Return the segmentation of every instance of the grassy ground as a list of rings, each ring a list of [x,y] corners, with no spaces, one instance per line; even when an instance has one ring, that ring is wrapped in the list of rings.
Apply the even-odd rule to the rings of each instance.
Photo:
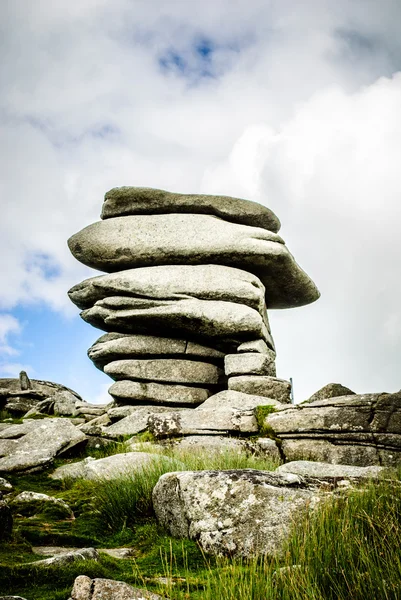
[[[63,483],[51,480],[43,473],[9,478],[15,487],[15,493],[24,490],[39,491],[62,498],[69,503],[76,516],[75,521],[59,521],[51,514],[39,514],[33,517],[15,516],[13,539],[0,545],[0,589],[2,594],[20,595],[30,600],[68,600],[75,577],[81,574],[122,580],[139,587],[145,587],[173,600],[395,600],[401,598],[401,487],[396,479],[349,492],[326,503],[294,533],[282,560],[264,559],[245,561],[205,557],[194,541],[172,539],[156,524],[151,503],[151,489],[163,471],[214,468],[226,469],[237,468],[273,469],[275,465],[265,459],[233,453],[212,454],[206,457],[196,453],[169,450],[166,455],[176,461],[173,466],[161,458],[141,473],[120,478],[107,484],[81,481]],[[118,560],[102,554],[99,562],[87,561],[61,568],[54,567],[46,569],[21,564],[43,558],[32,554],[32,545],[55,545],[104,548],[127,546],[134,547],[134,555],[131,559]],[[127,449],[117,445],[98,452],[105,454]],[[167,584],[157,581],[160,576],[167,578]]]

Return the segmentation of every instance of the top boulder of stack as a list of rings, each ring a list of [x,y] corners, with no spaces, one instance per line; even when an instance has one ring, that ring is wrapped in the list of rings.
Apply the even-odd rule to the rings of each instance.
[[[175,213],[207,214],[219,217],[231,222],[264,228],[273,232],[278,232],[280,228],[280,222],[277,216],[268,208],[253,201],[225,196],[188,194],[173,193],[158,189],[126,186],[112,189],[106,193],[101,215],[102,220],[120,216]]]

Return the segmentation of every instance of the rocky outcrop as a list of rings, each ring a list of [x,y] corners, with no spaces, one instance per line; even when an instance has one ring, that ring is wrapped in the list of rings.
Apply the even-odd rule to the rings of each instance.
[[[394,394],[376,394],[354,395],[319,400],[285,408],[266,416],[265,425],[274,437],[280,441],[282,451],[287,461],[309,460],[340,464],[362,466],[376,465],[391,466],[401,463],[401,392]]]
[[[161,596],[143,589],[134,588],[124,582],[107,579],[91,579],[84,575],[76,577],[73,587],[70,600],[164,600]]]
[[[33,408],[40,402],[46,400],[51,400],[64,397],[72,398],[76,401],[82,401],[82,399],[77,393],[62,385],[53,382],[31,379],[28,376],[25,371],[22,371],[19,378],[0,378],[0,406],[10,412],[17,415],[21,415],[26,413]]]
[[[316,505],[320,498],[317,487],[307,483],[301,476],[287,473],[274,473],[246,469],[229,471],[207,471],[167,473],[160,478],[153,491],[153,506],[159,522],[175,537],[188,538],[197,540],[203,550],[211,554],[247,557],[263,554],[270,556],[280,554],[288,537],[290,529],[300,518],[302,514]]]
[[[289,308],[313,302],[319,295],[315,285],[297,264],[278,234],[279,220],[269,209],[249,201],[230,197],[174,194],[161,190],[125,187],[112,190],[106,194],[101,221],[90,225],[69,239],[68,243],[73,256],[86,265],[107,272],[75,285],[69,292],[70,299],[82,310],[81,317],[90,324],[107,332],[94,343],[88,353],[95,365],[115,380],[109,391],[117,404],[141,405],[144,409],[126,416],[120,423],[92,423],[84,430],[93,435],[135,434],[148,426],[157,437],[231,434],[250,435],[258,432],[255,397],[261,398],[259,405],[290,402],[290,383],[276,378],[275,347],[270,330],[267,308]],[[243,404],[230,407],[226,396],[219,396],[219,392],[242,393]],[[152,405],[173,409],[170,414],[154,411],[145,423],[146,409]],[[213,396],[214,409],[205,402]]]
[[[57,456],[67,456],[85,445],[87,437],[67,419],[57,418],[48,418],[39,420],[26,420],[22,425],[13,425],[0,432],[0,473],[27,472],[49,467]]]

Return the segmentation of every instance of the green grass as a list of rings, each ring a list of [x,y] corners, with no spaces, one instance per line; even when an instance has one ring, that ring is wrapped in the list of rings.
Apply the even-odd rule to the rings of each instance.
[[[52,514],[43,514],[28,518],[16,516],[13,540],[0,546],[0,589],[3,594],[18,594],[31,600],[68,600],[75,577],[80,574],[122,580],[138,587],[145,587],[173,600],[371,600],[398,600],[401,596],[401,486],[397,480],[372,483],[321,502],[317,510],[296,527],[282,557],[247,560],[205,557],[194,541],[173,539],[155,523],[151,502],[152,488],[162,473],[176,470],[255,468],[272,470],[276,465],[263,458],[231,451],[204,453],[173,448],[164,451],[144,469],[108,482],[76,481],[67,486],[61,482],[51,480],[43,473],[10,477],[17,493],[22,490],[39,491],[63,498],[72,508],[76,517],[75,522],[59,520]],[[20,564],[40,558],[32,553],[31,545],[93,546],[98,548],[128,546],[135,548],[134,559],[117,560],[102,554],[99,562],[88,561],[61,568],[43,569]],[[167,577],[167,586],[156,582],[159,576]]]

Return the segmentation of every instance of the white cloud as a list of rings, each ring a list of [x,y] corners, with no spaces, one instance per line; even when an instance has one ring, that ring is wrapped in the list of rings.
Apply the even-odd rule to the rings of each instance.
[[[225,193],[256,199],[274,208],[283,224],[283,235],[296,258],[321,288],[323,298],[313,306],[272,314],[281,376],[294,376],[296,392],[305,396],[335,377],[360,391],[387,386],[396,389],[401,351],[398,333],[400,284],[395,275],[401,254],[397,225],[400,221],[400,80],[401,44],[398,30],[401,14],[399,0],[288,1],[242,0],[165,1],[94,0],[65,4],[44,0],[38,5],[27,0],[17,0],[0,6],[4,52],[1,75],[0,125],[3,148],[0,169],[0,228],[1,276],[0,309],[9,311],[18,304],[43,303],[68,315],[77,314],[65,291],[91,272],[70,257],[66,244],[68,236],[99,217],[103,193],[115,185],[146,185],[179,191]],[[159,60],[176,52],[188,69],[162,69]],[[202,40],[212,48],[208,67],[211,76],[201,77],[206,61],[195,48]]]

